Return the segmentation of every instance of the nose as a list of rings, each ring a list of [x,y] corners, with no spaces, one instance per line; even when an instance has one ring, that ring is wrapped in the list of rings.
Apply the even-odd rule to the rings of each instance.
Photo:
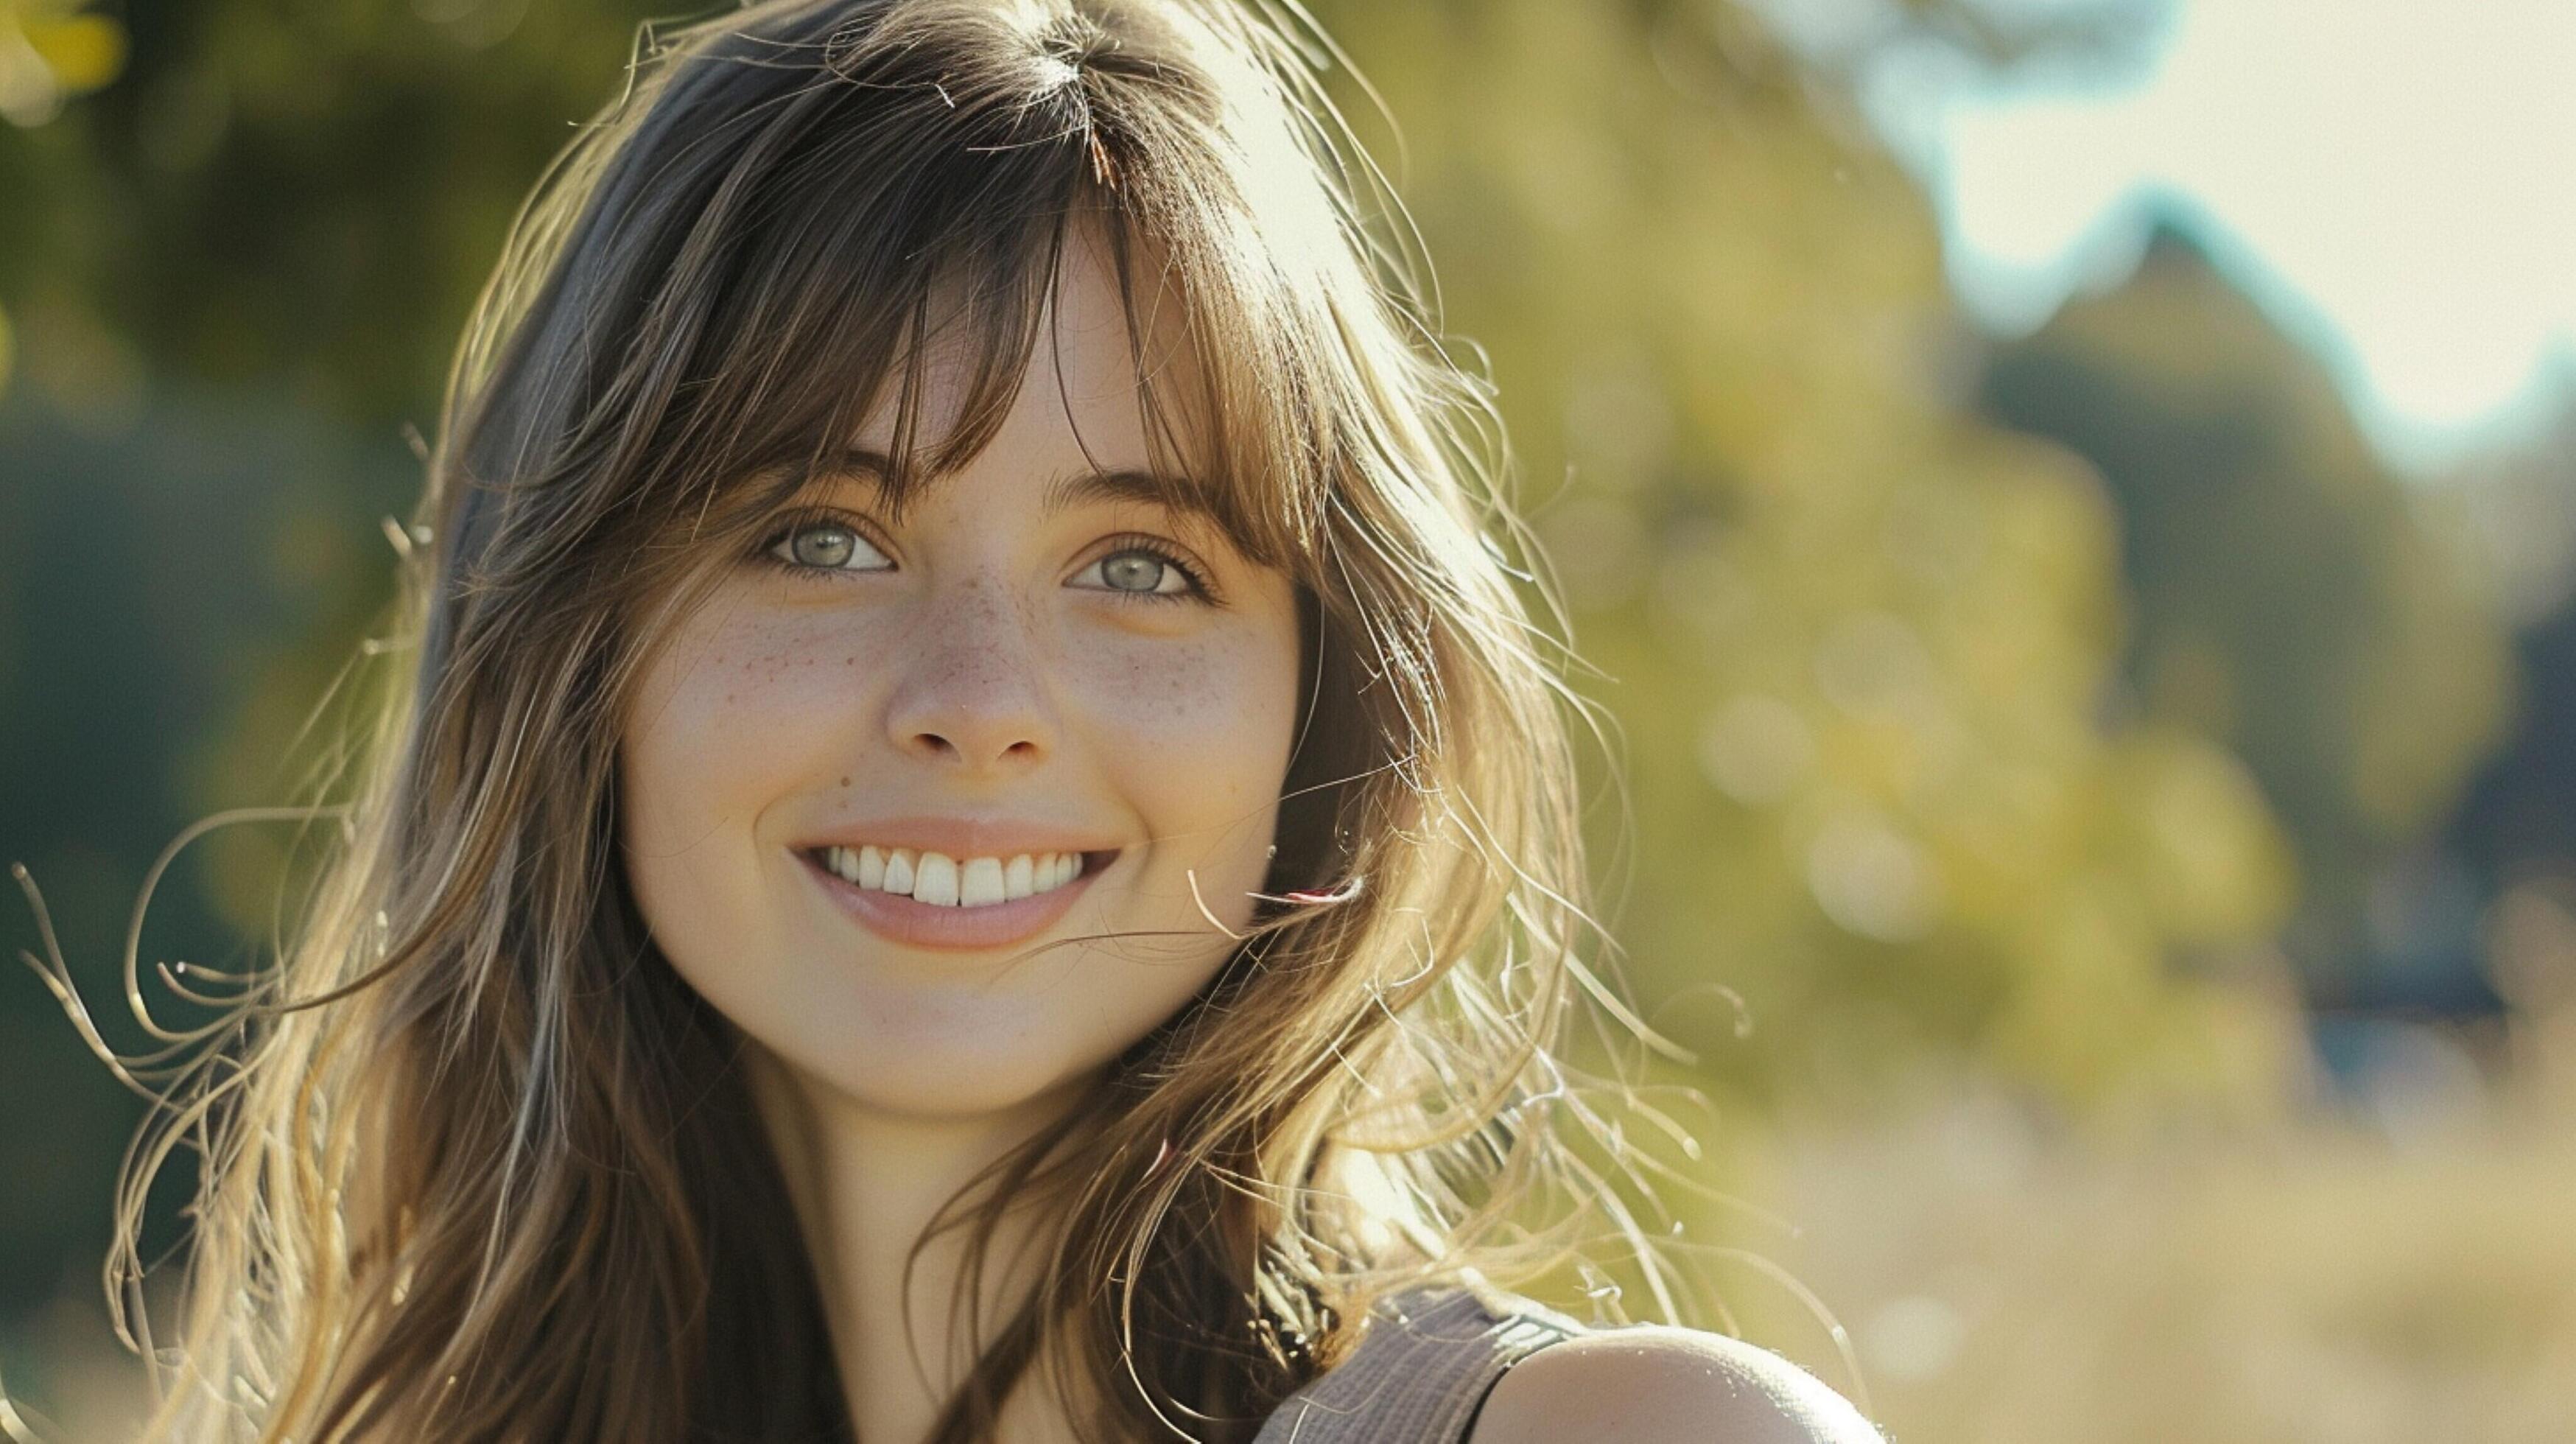
[[[1045,636],[1037,618],[998,581],[977,578],[935,591],[915,615],[886,719],[896,749],[921,760],[972,774],[1027,768],[1055,750],[1058,724],[1048,697]]]

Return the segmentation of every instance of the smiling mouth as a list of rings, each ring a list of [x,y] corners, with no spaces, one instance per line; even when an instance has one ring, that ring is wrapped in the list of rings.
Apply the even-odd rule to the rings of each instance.
[[[1106,869],[1121,854],[1119,849],[1025,853],[1010,856],[961,858],[936,851],[832,844],[801,849],[810,866],[855,889],[887,898],[970,911],[1025,902],[1068,888]]]
[[[1039,890],[1037,870],[1041,855],[1017,855],[1013,860],[967,859],[968,867],[954,869],[954,892],[938,861],[931,864],[925,882],[920,853],[913,854],[912,894],[887,890],[884,873],[894,859],[882,851],[875,868],[867,870],[878,885],[866,885],[842,873],[854,860],[832,856],[847,849],[829,846],[794,849],[796,857],[839,912],[882,938],[911,948],[939,952],[977,952],[1024,943],[1060,922],[1122,852],[1116,849],[1061,854],[1071,876]],[[973,866],[980,861],[1001,863],[1003,898],[998,901],[968,901],[992,894],[994,868]],[[1011,897],[1019,861],[1028,864],[1028,892]],[[925,889],[935,901],[922,900]]]

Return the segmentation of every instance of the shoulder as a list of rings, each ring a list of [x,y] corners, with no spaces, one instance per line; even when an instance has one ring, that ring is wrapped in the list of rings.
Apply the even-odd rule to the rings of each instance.
[[[1850,1402],[1813,1375],[1777,1355],[1742,1341],[1698,1330],[1648,1325],[1587,1333],[1538,1351],[1505,1372],[1484,1403],[1469,1444],[1529,1444],[1579,1437],[1610,1444],[1880,1444],[1882,1437]]]

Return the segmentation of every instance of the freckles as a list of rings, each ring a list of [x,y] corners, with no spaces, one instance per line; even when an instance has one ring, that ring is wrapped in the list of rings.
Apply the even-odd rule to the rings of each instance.
[[[717,601],[678,636],[643,695],[635,717],[656,756],[713,786],[713,775],[749,765],[751,758],[783,756],[798,750],[821,718],[837,715],[845,705],[853,669],[830,665],[837,655],[855,662],[846,633],[822,638],[810,620]]]
[[[1228,647],[1198,643],[1166,644],[1130,653],[1102,674],[1109,684],[1109,707],[1142,728],[1171,736],[1186,736],[1227,715],[1229,700],[1242,693],[1236,674],[1239,663]]]
[[[843,627],[823,627],[795,618],[748,618],[738,622],[712,641],[708,653],[722,661],[740,696],[727,699],[755,707],[774,705],[786,698],[805,706],[810,694],[827,693],[847,686],[847,675],[859,664],[859,654],[846,652],[847,630]],[[838,667],[832,665],[834,651],[845,652]]]
[[[1125,736],[1162,757],[1191,756],[1190,773],[1228,791],[1252,784],[1236,775],[1271,748],[1270,732],[1286,730],[1295,708],[1294,656],[1279,656],[1242,635],[1219,635],[1182,640],[1160,639],[1093,673],[1107,693],[1098,703]]]

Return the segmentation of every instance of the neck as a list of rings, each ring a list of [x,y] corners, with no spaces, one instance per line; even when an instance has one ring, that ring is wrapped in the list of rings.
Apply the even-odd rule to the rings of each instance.
[[[1029,1295],[1047,1250],[1028,1209],[1008,1209],[995,1230],[974,1300],[986,1337],[969,1337],[976,1322],[957,1295],[971,1229],[952,1230],[912,1255],[933,1217],[984,1168],[1070,1111],[1090,1083],[1087,1079],[998,1113],[927,1118],[878,1111],[786,1065],[756,1046],[750,1050],[752,1090],[784,1176],[815,1272],[841,1380],[858,1438],[872,1444],[921,1440],[996,1328]],[[1062,1406],[1035,1387],[1018,1387],[1005,1407],[1005,1438],[1070,1441],[1076,1436]]]

